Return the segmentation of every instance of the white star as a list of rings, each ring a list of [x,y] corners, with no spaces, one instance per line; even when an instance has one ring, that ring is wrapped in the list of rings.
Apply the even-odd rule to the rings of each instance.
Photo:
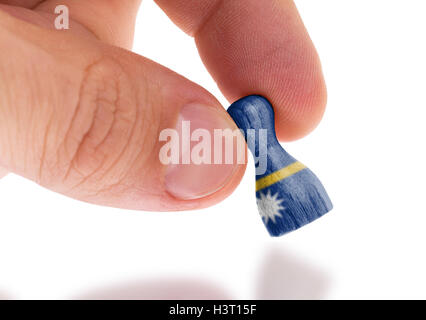
[[[259,192],[261,198],[256,198],[259,211],[260,214],[264,220],[265,224],[267,224],[270,218],[275,224],[275,217],[282,217],[279,211],[286,209],[281,204],[284,200],[278,198],[278,192],[274,195],[270,195],[270,189],[266,194]]]

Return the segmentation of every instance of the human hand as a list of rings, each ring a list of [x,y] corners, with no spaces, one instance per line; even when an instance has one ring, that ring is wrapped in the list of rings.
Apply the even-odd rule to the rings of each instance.
[[[235,190],[244,172],[245,164],[163,166],[159,160],[159,133],[166,128],[174,128],[179,119],[191,120],[191,128],[205,128],[211,132],[216,128],[237,128],[218,101],[206,90],[162,66],[128,51],[132,43],[134,23],[140,0],[67,0],[71,21],[69,30],[54,30],[54,8],[65,1],[45,0],[0,0],[0,167],[35,181],[45,187],[77,199],[97,204],[140,210],[180,210],[200,208],[219,202]],[[277,136],[281,140],[291,140],[304,136],[318,124],[324,111],[326,100],[326,91],[319,60],[292,0],[243,1],[199,0],[156,0],[158,4],[181,29],[194,37],[202,60],[230,103],[248,94],[259,94],[268,98],[275,107]]]

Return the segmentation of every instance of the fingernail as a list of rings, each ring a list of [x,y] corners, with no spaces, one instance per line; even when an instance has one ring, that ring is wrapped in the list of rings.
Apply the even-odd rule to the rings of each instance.
[[[236,171],[238,164],[237,149],[239,146],[237,139],[233,139],[232,150],[226,150],[225,139],[222,139],[222,154],[221,161],[215,160],[215,152],[219,150],[217,144],[215,148],[215,129],[217,134],[217,129],[221,130],[225,129],[238,130],[235,124],[228,114],[223,110],[209,106],[197,104],[190,104],[182,107],[177,121],[176,128],[180,138],[179,145],[179,163],[168,164],[165,175],[165,185],[167,192],[179,199],[186,200],[192,200],[202,198],[212,194],[224,187],[230,180]],[[232,152],[233,156],[233,163],[226,163],[225,158],[225,152]],[[204,137],[207,133],[210,138]]]

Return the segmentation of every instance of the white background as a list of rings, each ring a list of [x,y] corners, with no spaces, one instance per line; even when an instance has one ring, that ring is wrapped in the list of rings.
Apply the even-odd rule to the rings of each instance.
[[[184,213],[146,213],[99,207],[79,202],[51,192],[17,176],[10,175],[0,181],[0,297],[7,298],[231,298],[426,298],[426,207],[425,203],[426,159],[425,145],[426,131],[426,5],[423,0],[398,1],[384,0],[301,0],[296,2],[321,57],[329,93],[328,109],[320,126],[308,137],[287,145],[288,151],[312,168],[326,186],[335,206],[331,213],[294,233],[275,239],[269,237],[258,216],[254,195],[254,169],[251,161],[242,183],[228,199],[209,209]],[[134,50],[178,72],[208,89],[227,106],[226,102],[200,61],[192,39],[178,30],[151,0],[143,2],[138,21]]]

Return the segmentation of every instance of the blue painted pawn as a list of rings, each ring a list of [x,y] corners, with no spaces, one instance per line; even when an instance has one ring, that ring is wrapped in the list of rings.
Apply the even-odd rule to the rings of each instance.
[[[262,157],[262,153],[266,153],[266,167],[261,168],[261,161],[256,162],[256,195],[259,212],[267,229],[272,236],[280,236],[297,229],[320,217],[332,209],[332,204],[322,184],[312,171],[295,159],[284,150],[276,138],[274,120],[274,111],[268,100],[261,96],[253,95],[241,99],[233,103],[227,110],[237,125],[244,133],[250,150],[256,160]]]

